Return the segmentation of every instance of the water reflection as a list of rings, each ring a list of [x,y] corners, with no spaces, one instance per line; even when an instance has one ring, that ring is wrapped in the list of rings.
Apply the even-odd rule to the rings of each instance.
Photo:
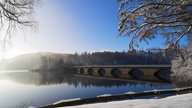
[[[128,81],[115,80],[109,79],[99,78],[89,77],[75,76],[69,73],[65,72],[20,72],[16,73],[6,73],[0,74],[0,80],[5,79],[6,79],[10,80],[14,82],[23,84],[40,86],[45,85],[63,84],[65,83],[69,85],[71,85],[77,87],[88,87],[92,86],[99,87],[111,87],[116,86],[116,87],[120,86],[124,86],[128,84],[130,85],[128,86],[137,86],[138,84],[138,82]],[[155,86],[162,85],[160,84],[148,84],[140,82],[139,84],[145,86]]]
[[[172,88],[172,86],[170,85],[158,84],[136,82],[124,81],[106,79],[98,78],[87,77],[75,76],[66,72],[14,72],[12,73],[0,73],[0,95],[2,100],[0,102],[0,108],[10,108],[10,106],[19,106],[24,103],[32,103],[36,106],[48,104],[64,99],[81,98],[87,98],[105,94],[120,94],[131,91],[137,92],[141,92],[146,90],[161,89],[165,89]]]

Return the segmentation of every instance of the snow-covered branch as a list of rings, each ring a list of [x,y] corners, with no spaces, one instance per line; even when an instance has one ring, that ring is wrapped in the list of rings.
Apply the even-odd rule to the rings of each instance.
[[[119,10],[119,14],[118,18],[120,22],[119,23],[119,36],[123,35],[127,36],[132,37],[132,39],[130,43],[130,48],[134,48],[134,46],[137,46],[137,42],[144,41],[149,42],[146,40],[149,40],[157,37],[158,36],[156,35],[161,36],[166,38],[167,49],[172,48],[180,44],[179,41],[185,36],[189,38],[192,37],[192,29],[191,31],[192,23],[192,1],[186,0],[157,0],[153,1],[145,0],[139,1],[129,0],[125,0],[121,1],[121,4]]]

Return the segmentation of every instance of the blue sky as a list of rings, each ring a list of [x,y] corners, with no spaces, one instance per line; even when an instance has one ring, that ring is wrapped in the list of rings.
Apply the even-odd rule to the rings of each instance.
[[[7,57],[12,57],[21,54],[25,53],[46,52],[71,53],[79,52],[79,53],[87,51],[87,52],[102,51],[108,50],[111,51],[128,51],[128,43],[130,42],[130,38],[126,37],[117,37],[118,33],[117,29],[118,27],[118,21],[117,17],[118,13],[119,3],[116,3],[115,0],[44,0],[42,4],[37,7],[35,17],[39,24],[37,32],[31,33],[26,33],[25,37],[23,36],[18,36],[14,39],[12,48],[10,48],[8,52]],[[157,40],[152,42],[148,45],[142,43],[141,45],[144,49],[152,46],[155,47],[161,47],[162,45],[161,40]]]

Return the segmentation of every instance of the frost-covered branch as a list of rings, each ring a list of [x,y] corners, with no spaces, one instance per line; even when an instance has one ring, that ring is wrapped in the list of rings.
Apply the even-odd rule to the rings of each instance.
[[[123,35],[131,37],[132,39],[130,43],[130,48],[135,48],[133,47],[138,46],[138,42],[142,41],[146,41],[148,44],[148,40],[154,39],[158,36],[162,36],[162,38],[166,38],[165,45],[166,43],[167,47],[166,50],[172,48],[179,48],[177,47],[180,43],[181,38],[185,37],[190,38],[192,37],[192,29],[191,31],[192,23],[192,1],[188,0],[143,0],[139,1],[129,0],[119,0],[117,1],[121,1],[121,5],[120,5],[118,18],[119,20],[119,28],[118,28],[120,37],[122,35]]]

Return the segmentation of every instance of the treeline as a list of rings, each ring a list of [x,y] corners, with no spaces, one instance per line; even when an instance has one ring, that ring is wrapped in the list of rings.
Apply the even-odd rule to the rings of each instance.
[[[136,52],[137,51],[121,52],[109,52],[105,51],[107,52],[102,52],[86,53],[86,52],[81,54],[77,54],[77,53],[73,55],[69,55],[68,58],[68,60],[64,63],[71,65],[130,65],[139,64],[144,65],[144,64],[148,65],[153,64],[170,64],[170,58],[167,58],[163,57],[161,52],[156,52],[156,53],[140,51]]]
[[[167,57],[162,56],[162,51],[157,49],[153,50],[143,51],[136,51],[118,52],[104,51],[106,52],[96,52],[90,53],[86,52],[79,54],[78,53],[72,54],[68,54],[68,56],[64,58],[61,57],[56,59],[44,56],[41,57],[41,61],[40,66],[42,68],[49,68],[47,69],[56,68],[60,68],[66,66],[70,66],[95,65],[148,65],[157,64],[155,65],[162,64],[170,64],[171,62],[171,56]]]

